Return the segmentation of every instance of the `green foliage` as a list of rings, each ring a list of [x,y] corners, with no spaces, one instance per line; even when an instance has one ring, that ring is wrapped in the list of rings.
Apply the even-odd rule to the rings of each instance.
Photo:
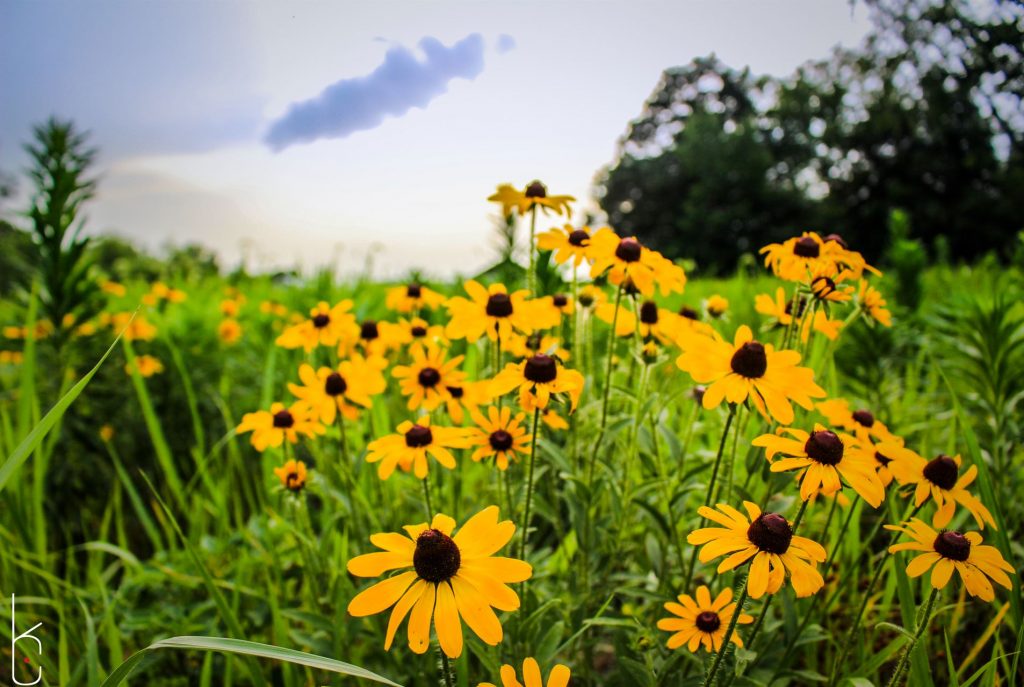
[[[887,251],[885,264],[892,269],[895,279],[894,294],[898,303],[912,312],[918,309],[921,300],[923,287],[922,280],[927,261],[925,250],[919,241],[910,238],[910,221],[908,215],[900,209],[892,210],[889,222],[889,231],[890,245]]]
[[[98,311],[98,288],[90,273],[90,264],[86,251],[90,239],[81,236],[83,221],[79,217],[82,206],[94,195],[96,182],[88,176],[97,151],[87,146],[87,136],[76,129],[72,123],[52,119],[33,128],[33,141],[24,147],[33,162],[29,175],[36,188],[28,213],[34,234],[36,263],[42,286],[41,311],[55,329],[53,340],[59,350],[69,335],[68,315],[80,321],[89,318]]]

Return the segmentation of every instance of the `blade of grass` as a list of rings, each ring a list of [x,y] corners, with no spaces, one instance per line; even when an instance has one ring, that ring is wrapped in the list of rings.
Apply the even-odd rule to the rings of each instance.
[[[257,657],[286,662],[368,680],[395,687],[402,687],[391,680],[365,669],[337,660],[280,647],[238,639],[190,636],[180,636],[156,642],[134,655],[116,669],[101,686],[104,687],[116,687],[133,672],[136,667],[150,652],[160,649],[177,649],[225,652],[249,657]]]
[[[178,523],[150,480],[144,473],[140,473],[161,507],[171,526],[184,546],[188,554],[201,576],[208,593],[214,601],[221,617],[227,626],[230,633],[239,637],[244,634],[239,620],[214,582],[208,570],[180,527]],[[266,682],[262,673],[254,660],[249,657],[245,662],[254,683],[259,687],[266,687]]]
[[[0,468],[0,493],[14,473],[27,459],[55,425],[59,422],[72,403],[77,399],[115,347],[120,339],[119,335],[92,369],[81,379],[61,398],[31,430]]]

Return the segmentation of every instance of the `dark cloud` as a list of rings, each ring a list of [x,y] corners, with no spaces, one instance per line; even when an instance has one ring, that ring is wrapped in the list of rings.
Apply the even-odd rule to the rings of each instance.
[[[382,64],[369,75],[341,80],[329,86],[315,98],[293,104],[285,115],[272,124],[264,140],[273,149],[278,151],[296,143],[313,141],[322,138],[343,138],[356,131],[371,129],[380,125],[387,116],[401,116],[413,107],[425,108],[433,99],[446,92],[448,84],[454,78],[474,79],[484,68],[484,41],[479,34],[474,33],[447,47],[434,37],[425,37],[418,44],[425,58],[420,60],[413,51],[401,46],[389,49]]]

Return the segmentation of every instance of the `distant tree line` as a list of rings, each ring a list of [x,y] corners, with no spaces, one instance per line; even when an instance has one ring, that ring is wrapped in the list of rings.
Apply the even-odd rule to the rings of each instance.
[[[910,234],[932,253],[970,260],[990,251],[1008,257],[1024,224],[1024,5],[994,0],[986,5],[966,0],[868,0],[873,29],[858,49],[837,49],[825,60],[806,63],[786,79],[762,76],[728,66],[713,55],[667,71],[619,143],[617,158],[597,176],[595,193],[611,224],[623,233],[634,234],[670,256],[693,258],[703,270],[721,272],[733,269],[740,254],[807,229],[840,234],[873,260],[886,251],[891,214],[901,210]]]

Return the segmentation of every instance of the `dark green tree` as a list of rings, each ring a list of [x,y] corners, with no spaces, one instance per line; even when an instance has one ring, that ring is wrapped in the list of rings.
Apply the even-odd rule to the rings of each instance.
[[[36,188],[27,214],[31,222],[34,241],[35,264],[40,282],[40,312],[54,327],[53,343],[59,351],[69,336],[68,320],[82,321],[94,315],[99,306],[98,285],[90,273],[90,261],[86,251],[90,240],[81,236],[84,220],[81,214],[82,205],[94,196],[97,181],[89,175],[97,151],[87,145],[87,134],[78,131],[71,122],[50,118],[47,122],[33,127],[33,140],[24,147],[31,160],[29,175]]]

